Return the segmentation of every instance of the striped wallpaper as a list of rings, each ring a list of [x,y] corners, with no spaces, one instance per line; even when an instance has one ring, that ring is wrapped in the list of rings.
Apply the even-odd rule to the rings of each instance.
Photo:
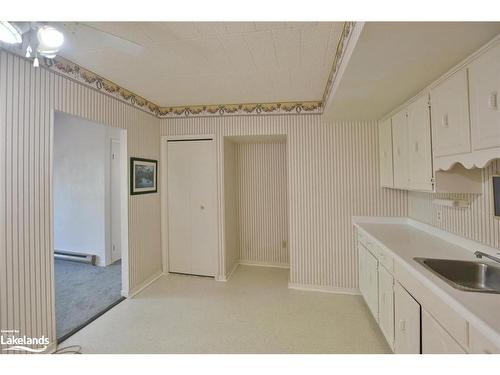
[[[0,329],[19,329],[19,335],[36,336],[46,335],[53,344],[55,338],[53,265],[52,250],[53,244],[51,216],[52,212],[51,183],[54,109],[97,122],[128,130],[128,155],[159,159],[159,119],[101,93],[42,68],[35,69],[30,62],[0,49],[0,209],[2,220],[0,227]],[[160,193],[148,195],[129,197],[129,278],[131,291],[139,287],[151,277],[161,272],[160,227]]]
[[[410,217],[417,220],[456,234],[485,244],[500,249],[500,218],[493,216],[493,209],[491,176],[500,174],[500,160],[496,160],[483,169],[483,189],[482,194],[478,195],[472,194],[435,194],[410,192],[408,196],[408,209]],[[447,198],[450,197],[456,197],[469,200],[471,204],[470,208],[457,208],[438,206],[432,204],[432,200],[436,198]],[[437,211],[441,211],[441,221],[437,221]]]
[[[357,287],[357,277],[355,235],[351,222],[352,215],[406,216],[407,212],[407,193],[403,191],[384,189],[379,186],[377,126],[375,122],[335,123],[323,124],[319,115],[275,116],[161,119],[161,135],[206,134],[215,134],[218,156],[219,239],[225,238],[224,219],[224,136],[287,134],[287,154],[286,171],[288,190],[288,239],[291,286],[316,288],[345,291],[355,291]],[[222,276],[227,274],[225,259],[225,241],[221,241],[219,271]]]
[[[288,266],[289,262],[287,245],[288,239],[287,186],[286,143],[263,143],[257,144],[243,143],[237,145],[238,177],[239,238],[239,259],[241,263],[258,264],[281,266]],[[285,247],[283,247],[282,241],[285,241]]]

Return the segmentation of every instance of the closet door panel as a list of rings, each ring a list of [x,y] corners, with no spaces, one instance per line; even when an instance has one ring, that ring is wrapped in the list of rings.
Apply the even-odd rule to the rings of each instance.
[[[191,170],[191,194],[190,198],[191,224],[192,255],[195,259],[192,263],[192,273],[198,275],[215,276],[217,252],[217,207],[216,184],[216,170],[215,151],[213,141],[198,141],[194,142],[190,142]]]
[[[191,178],[190,166],[191,162],[189,149],[184,142],[168,142],[167,164],[168,184],[167,182],[168,210],[168,226],[169,272],[191,273],[191,250],[192,246],[191,217],[191,211],[190,207],[191,197],[191,192],[189,188],[189,182]]]

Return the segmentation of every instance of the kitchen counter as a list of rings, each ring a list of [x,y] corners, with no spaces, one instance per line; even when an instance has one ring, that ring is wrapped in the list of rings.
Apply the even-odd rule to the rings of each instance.
[[[493,294],[461,291],[452,287],[433,273],[414,260],[413,257],[421,257],[475,261],[474,251],[478,250],[494,254],[500,252],[499,250],[471,241],[430,226],[405,218],[354,217],[353,221],[354,225],[373,238],[379,246],[383,247],[393,254],[395,263],[404,268],[470,324],[493,343],[500,347],[500,294]],[[498,265],[483,258],[482,261]]]

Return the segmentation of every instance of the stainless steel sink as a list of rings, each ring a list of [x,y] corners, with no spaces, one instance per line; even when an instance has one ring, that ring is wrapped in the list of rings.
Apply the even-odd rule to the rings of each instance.
[[[500,267],[478,261],[466,261],[442,259],[424,258],[414,258],[414,260],[421,264],[453,287],[457,289],[465,291],[500,294]]]

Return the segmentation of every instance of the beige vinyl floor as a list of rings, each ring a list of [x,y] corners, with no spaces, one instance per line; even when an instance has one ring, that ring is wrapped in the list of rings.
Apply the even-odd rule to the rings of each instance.
[[[289,270],[274,268],[239,266],[229,281],[225,283],[202,277],[175,275],[163,276],[135,297],[124,301],[64,342],[59,346],[80,345],[83,353],[389,353],[390,349],[372,316],[360,296],[291,290],[287,288]]]

